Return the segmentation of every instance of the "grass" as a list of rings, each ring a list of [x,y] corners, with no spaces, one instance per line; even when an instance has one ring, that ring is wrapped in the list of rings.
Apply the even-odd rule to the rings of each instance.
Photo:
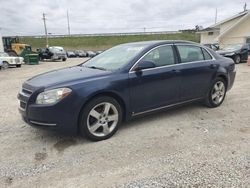
[[[190,41],[199,42],[199,35],[198,35],[194,33],[177,33],[175,34],[160,34],[144,35],[140,35],[118,36],[93,36],[71,37],[49,38],[49,45],[52,46],[61,46],[68,50],[71,49],[99,50],[103,50],[122,43],[153,40],[186,40]],[[45,38],[24,37],[20,39],[22,43],[30,44],[34,50],[38,48],[45,47],[46,43]]]

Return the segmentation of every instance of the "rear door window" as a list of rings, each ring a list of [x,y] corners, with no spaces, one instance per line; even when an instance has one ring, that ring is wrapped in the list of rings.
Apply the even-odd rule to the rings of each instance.
[[[191,62],[198,61],[203,61],[204,59],[203,53],[201,48],[196,46],[188,45],[177,45],[177,48],[179,52],[181,60],[181,63]]]

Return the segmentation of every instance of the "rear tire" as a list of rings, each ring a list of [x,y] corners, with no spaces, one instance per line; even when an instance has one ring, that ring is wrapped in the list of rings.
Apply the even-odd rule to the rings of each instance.
[[[62,61],[66,61],[66,58],[63,58]]]
[[[18,68],[21,68],[21,64],[19,64],[15,66]]]
[[[222,78],[218,77],[213,83],[206,97],[205,101],[205,105],[210,108],[215,108],[221,105],[223,102],[225,98],[227,89],[226,86],[226,81]]]
[[[114,98],[106,96],[102,96],[100,97],[94,98],[94,99],[87,103],[82,112],[80,116],[80,121],[79,128],[81,135],[86,137],[88,139],[94,141],[99,141],[107,139],[113,136],[116,132],[122,121],[122,110],[120,105]]]

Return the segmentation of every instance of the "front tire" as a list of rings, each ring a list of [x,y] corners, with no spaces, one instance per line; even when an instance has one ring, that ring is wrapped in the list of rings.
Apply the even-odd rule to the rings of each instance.
[[[226,81],[222,78],[217,78],[213,83],[211,88],[210,89],[209,93],[207,95],[205,102],[206,106],[210,107],[211,108],[215,108],[221,105],[223,102],[225,98],[226,94]]]
[[[8,62],[4,61],[3,64],[2,69],[6,69],[10,67],[9,66]]]
[[[242,63],[241,62],[241,56],[240,55],[236,55],[234,58],[235,65],[236,64]]]
[[[82,112],[80,119],[79,130],[80,128],[80,133],[87,138],[93,141],[99,141],[107,139],[113,136],[116,132],[122,120],[122,110],[120,105],[114,98],[106,96],[102,96],[93,99],[85,106]]]

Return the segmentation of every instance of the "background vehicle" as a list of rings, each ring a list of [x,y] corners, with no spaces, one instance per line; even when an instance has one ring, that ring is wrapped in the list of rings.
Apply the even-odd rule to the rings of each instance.
[[[205,46],[215,51],[219,50],[219,44],[217,43],[208,43],[206,44],[202,44]]]
[[[72,58],[73,57],[77,57],[77,55],[72,51],[68,51],[66,52],[67,56],[67,57]]]
[[[64,49],[62,48],[64,47],[55,46],[50,47],[48,48],[49,50],[53,55],[51,57],[52,60],[59,60],[66,61],[67,57],[67,55]]]
[[[232,45],[228,45],[221,49],[222,50],[220,50],[216,52],[225,57],[227,57],[232,58],[236,64],[238,64],[242,62],[246,62],[248,58],[248,52],[249,54],[248,50],[249,50],[247,45],[245,44],[230,44]]]
[[[40,60],[51,59],[53,55],[53,53],[47,48],[39,48],[38,50],[37,48],[38,55],[39,53],[39,58]]]
[[[96,51],[96,53],[95,51],[96,55],[98,55],[104,52],[102,51]]]
[[[87,51],[87,57],[88,57],[92,58],[96,56],[96,53],[93,51]]]
[[[75,51],[74,51],[77,57],[87,57],[87,53],[85,51],[81,50],[77,50]]]
[[[21,56],[21,54],[25,49],[26,53],[33,53],[30,45],[21,43],[19,42],[19,38],[17,37],[3,37],[2,39],[3,41],[4,51],[10,55],[11,56]]]
[[[74,67],[57,70],[34,77],[28,80],[23,84],[22,89],[18,95],[20,102],[20,112],[24,120],[33,126],[37,126],[69,133],[80,131],[84,135],[88,138],[95,141],[106,139],[112,136],[117,130],[123,120],[128,120],[134,117],[154,111],[196,101],[204,101],[207,106],[212,108],[220,106],[224,100],[226,93],[233,85],[236,72],[234,62],[230,59],[222,57],[212,50],[194,43],[182,41],[149,41],[145,42],[130,43],[117,46],[110,49],[82,64]]]
[[[38,55],[36,52],[32,51],[32,49],[30,45],[21,43],[19,42],[19,38],[17,37],[2,37],[4,49],[5,52],[8,53],[9,56],[12,56],[17,57],[18,56],[23,58],[23,61],[29,64],[30,64],[30,60],[32,59],[33,63],[37,64],[38,62]],[[18,64],[17,66],[19,66]]]
[[[23,63],[23,59],[24,61],[23,57],[14,57],[10,56],[6,53],[4,52],[0,52],[0,59],[3,63],[5,65],[2,65],[6,68],[10,66],[22,67],[21,66]]]

